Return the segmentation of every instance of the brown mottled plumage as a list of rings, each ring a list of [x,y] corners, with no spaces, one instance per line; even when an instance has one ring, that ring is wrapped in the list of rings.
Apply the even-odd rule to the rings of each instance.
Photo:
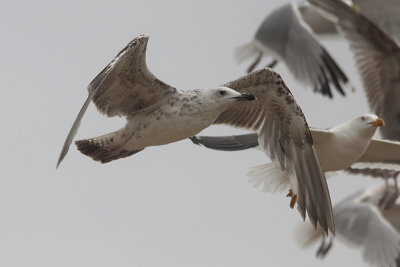
[[[258,100],[251,103],[240,103],[231,107],[221,114],[214,123],[219,124],[227,124],[237,127],[257,131],[259,143],[278,168],[289,173],[292,190],[297,197],[298,208],[304,219],[306,212],[314,225],[320,224],[324,230],[334,233],[334,229],[329,192],[324,175],[319,164],[313,145],[312,137],[302,110],[280,76],[271,69],[265,68],[225,84],[223,85],[235,90],[255,95]]]
[[[76,120],[64,144],[58,163],[63,159],[78,128],[79,123],[91,100],[93,101],[100,112],[109,116],[125,116],[128,120],[124,127],[114,133],[75,142],[81,152],[95,160],[103,163],[131,155],[149,146],[162,145],[184,139],[196,134],[213,123],[221,123],[258,131],[259,140],[263,145],[266,152],[279,167],[290,174],[293,192],[298,195],[297,201],[299,209],[304,219],[307,213],[313,225],[320,224],[327,234],[329,230],[334,233],[331,203],[325,177],[319,165],[313,146],[312,138],[303,114],[286,85],[277,73],[268,68],[247,75],[216,88],[197,90],[178,90],[160,81],[146,68],[145,57],[148,35],[136,37],[89,85],[89,95]]]

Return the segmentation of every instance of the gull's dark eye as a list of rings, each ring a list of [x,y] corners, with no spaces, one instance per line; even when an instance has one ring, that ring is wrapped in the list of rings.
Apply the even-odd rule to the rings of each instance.
[[[225,95],[226,91],[222,90],[220,90],[219,93],[221,96]]]
[[[365,117],[363,115],[361,118],[362,121],[365,121]]]

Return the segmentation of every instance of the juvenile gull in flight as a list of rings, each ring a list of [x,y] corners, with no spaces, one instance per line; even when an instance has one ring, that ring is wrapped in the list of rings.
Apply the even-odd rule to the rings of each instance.
[[[77,141],[76,143],[80,151],[98,161],[105,162],[132,155],[149,146],[160,145],[180,140],[192,136],[212,124],[226,124],[258,132],[258,139],[265,151],[274,161],[279,169],[288,173],[293,191],[297,196],[298,208],[304,219],[307,212],[311,222],[315,225],[319,224],[327,234],[329,229],[334,234],[334,227],[329,193],[324,174],[319,165],[313,146],[312,137],[301,109],[295,101],[291,93],[279,75],[271,69],[265,68],[225,84],[217,89],[185,91],[176,89],[162,82],[149,72],[145,63],[145,54],[148,36],[144,35],[132,41],[94,80],[89,86],[89,96],[77,118],[64,144],[58,163],[63,159],[78,128],[81,119],[90,101],[94,102],[99,111],[109,116],[125,116],[128,121],[125,127],[113,133],[90,139]]]
[[[362,249],[363,258],[368,263],[375,266],[398,266],[400,253],[400,205],[396,204],[389,209],[383,209],[379,204],[380,200],[385,193],[386,189],[384,185],[374,185],[364,189],[343,200],[334,206],[333,210],[336,229],[336,238],[345,243]],[[332,246],[333,242],[333,238],[326,238],[318,227],[317,231],[308,224],[300,224],[296,232],[296,238],[299,244],[304,248],[310,246],[322,237],[322,242],[317,252],[317,257],[323,258]],[[399,190],[392,185],[388,188],[393,192]]]
[[[128,119],[124,128],[111,133],[90,139],[76,141],[76,145],[81,152],[95,160],[104,163],[134,154],[149,146],[161,145],[184,139],[197,133],[212,124],[223,111],[240,101],[250,101],[255,99],[253,95],[243,94],[229,88],[221,87],[203,90],[190,90],[185,91],[176,89],[157,79],[147,68],[145,60],[148,35],[141,35],[130,42],[116,57],[88,86],[89,95],[76,120],[66,140],[57,163],[57,167],[66,154],[89,102],[93,101],[100,112],[108,116],[124,116]]]
[[[251,66],[248,71],[251,72],[256,66],[264,54],[272,56],[277,60],[282,60],[297,80],[305,83],[316,91],[328,96],[332,98],[331,85],[333,85],[340,94],[344,95],[343,86],[348,80],[346,76],[322,45],[317,41],[312,32],[300,16],[296,3],[289,3],[275,10],[267,16],[258,29],[252,41],[237,48],[234,53],[235,59],[239,62],[249,58],[256,57],[256,61]]]

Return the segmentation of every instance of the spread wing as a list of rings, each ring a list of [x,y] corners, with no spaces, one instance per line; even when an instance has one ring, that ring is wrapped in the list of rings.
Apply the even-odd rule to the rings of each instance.
[[[308,26],[302,20],[296,5],[294,3],[285,5],[271,13],[263,22],[259,28],[254,39],[277,55],[280,59],[284,61],[289,69],[296,78],[301,81],[313,86],[314,90],[332,98],[331,85],[333,85],[340,94],[345,95],[342,87],[348,80],[346,76],[326,50],[318,41],[314,36]]]
[[[156,106],[158,107],[163,101],[165,95],[176,92],[176,90],[158,79],[147,69],[146,62],[146,51],[148,39],[148,35],[141,35],[130,42],[116,57],[113,61],[100,72],[88,86],[89,93],[96,91],[92,99],[98,110],[102,113],[108,116],[133,116],[137,112],[150,109]]]
[[[100,112],[108,116],[123,116],[132,117],[138,112],[146,112],[156,108],[163,103],[164,96],[175,92],[175,89],[159,80],[147,69],[146,62],[146,51],[148,39],[148,35],[141,35],[130,42],[94,79],[88,86],[89,95],[78,115],[65,141],[57,163],[57,168],[66,155],[73,139],[76,134],[83,116],[90,102],[93,101]]]
[[[353,52],[358,70],[361,76],[364,88],[366,92],[370,107],[376,114],[385,120],[387,127],[381,127],[381,133],[385,139],[400,140],[400,105],[397,103],[400,98],[400,49],[396,43],[386,34],[364,16],[357,12],[342,1],[334,0],[308,0],[313,4],[334,16],[339,30],[344,36],[350,44],[350,47]]]
[[[304,219],[306,210],[311,221],[314,225],[318,222],[327,234],[328,229],[334,234],[334,227],[330,197],[324,174],[321,169],[313,145],[312,137],[305,118],[301,109],[295,101],[291,93],[279,75],[271,69],[265,68],[223,85],[239,92],[254,94],[257,100],[247,103],[239,103],[223,112],[216,120],[216,124],[225,124],[257,131],[259,144],[279,169],[289,173],[292,190],[298,195],[297,201],[299,210]]]

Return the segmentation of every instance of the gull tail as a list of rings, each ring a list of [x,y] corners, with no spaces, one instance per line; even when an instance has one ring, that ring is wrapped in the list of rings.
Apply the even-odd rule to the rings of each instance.
[[[114,160],[130,156],[144,149],[134,150],[128,150],[124,149],[124,145],[126,140],[125,136],[123,132],[124,129],[121,130],[108,134],[94,138],[76,141],[75,143],[79,151],[84,154],[90,157],[94,160],[102,163],[106,163]]]
[[[238,47],[234,50],[233,55],[234,60],[238,63],[240,63],[247,59],[254,58],[256,58],[259,54],[261,52],[257,47],[254,41],[254,40],[250,42],[242,45]]]
[[[257,166],[251,168],[247,175],[249,177],[249,181],[254,187],[258,187],[262,186],[262,192],[282,192],[289,189],[290,182],[289,179],[289,175],[287,172],[283,172],[278,169],[273,162]]]

